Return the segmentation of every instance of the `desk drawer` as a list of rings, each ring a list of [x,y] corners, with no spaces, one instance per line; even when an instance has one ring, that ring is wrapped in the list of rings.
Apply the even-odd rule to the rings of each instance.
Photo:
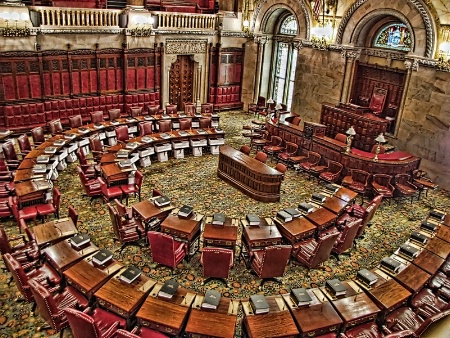
[[[181,331],[163,324],[156,323],[146,320],[138,318],[138,323],[143,326],[150,328],[154,330],[172,335],[178,335]]]
[[[309,337],[314,337],[319,335],[326,334],[332,332],[336,332],[340,329],[340,325],[335,325],[331,326],[322,328],[307,332],[304,332],[300,334],[300,337],[304,338]]]
[[[99,305],[106,309],[111,311],[125,318],[129,318],[131,316],[127,312],[113,305],[112,304],[101,299],[98,299],[98,301]]]
[[[214,239],[204,239],[204,241],[206,245],[219,246],[230,247],[235,246],[236,242],[234,241],[230,241]]]
[[[371,315],[359,318],[356,319],[348,322],[346,326],[346,330],[347,329],[356,325],[368,322],[374,322],[377,316],[378,315],[374,314],[372,315]]]
[[[250,247],[253,248],[261,247],[265,247],[273,245],[277,245],[281,244],[281,240],[263,240],[261,241],[255,241],[250,244]]]
[[[164,231],[163,232],[176,237],[187,240],[188,238],[188,234],[183,232],[171,229],[164,228],[162,231]]]
[[[72,280],[73,279],[67,278],[66,279],[67,283],[82,293],[82,294],[87,295],[88,293],[86,289],[82,287],[77,283]]]

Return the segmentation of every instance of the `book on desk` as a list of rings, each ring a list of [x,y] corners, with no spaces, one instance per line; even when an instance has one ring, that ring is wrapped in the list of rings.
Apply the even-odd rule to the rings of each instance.
[[[119,149],[121,150],[117,151],[116,156],[118,158],[128,158],[130,152],[126,149]]]
[[[309,213],[313,211],[314,209],[314,205],[311,204],[306,202],[303,202],[298,205],[298,210],[301,212],[305,213]]]
[[[155,205],[159,207],[162,207],[170,204],[170,199],[166,196],[163,196],[165,195],[157,197],[154,201]]]
[[[378,281],[378,277],[373,273],[370,271],[366,269],[363,269],[358,271],[356,276],[357,280],[361,282],[363,284],[368,287],[370,287]]]
[[[72,140],[76,138],[77,136],[77,134],[71,133],[67,134],[66,135],[65,133],[64,138],[68,140]]]
[[[158,296],[166,298],[172,298],[178,290],[179,284],[176,280],[172,279],[167,281],[166,281],[161,288],[158,293]]]
[[[225,214],[221,213],[214,213],[212,221],[213,226],[214,225],[224,225],[226,218]]]
[[[66,141],[67,140],[61,139],[57,139],[59,140],[55,140],[53,143],[54,146],[59,147],[65,145]]]
[[[137,142],[130,142],[126,144],[126,149],[130,149],[131,150],[136,149],[139,145],[139,143]]]
[[[193,211],[193,207],[187,205],[183,205],[179,210],[178,212],[178,216],[183,218],[187,218],[191,215]]]
[[[170,139],[171,137],[171,135],[166,133],[163,133],[159,135],[161,137],[159,138],[166,139]]]
[[[45,154],[55,154],[57,150],[57,148],[55,147],[46,147],[44,151]]]
[[[325,185],[325,190],[330,193],[333,194],[337,192],[340,188],[340,186],[336,184],[330,183],[332,184],[329,184]]]
[[[90,238],[88,234],[79,233],[72,237],[71,237],[70,241],[71,245],[77,249],[79,249],[83,246],[89,243],[90,243]]]
[[[288,222],[293,220],[292,215],[284,210],[280,210],[282,211],[278,211],[275,217],[283,223]]]
[[[101,123],[95,123],[94,126],[95,129],[100,129],[104,128],[104,125]]]
[[[260,224],[260,217],[255,214],[247,214],[246,217],[246,219],[249,225],[252,226],[259,226]]]
[[[113,253],[110,251],[106,249],[102,249],[96,253],[92,258],[92,262],[95,264],[100,266],[103,265],[109,261],[113,258]]]
[[[32,180],[32,184],[34,189],[38,191],[50,189],[50,183],[46,180]]]
[[[120,160],[118,164],[120,168],[126,168],[131,167],[132,163],[131,160],[127,159],[125,160]]]
[[[334,296],[338,297],[346,294],[346,288],[339,279],[331,279],[331,280],[327,280],[325,286],[328,291]]]
[[[425,231],[433,233],[437,231],[437,229],[439,226],[439,224],[431,220],[425,220],[427,221],[422,221],[420,228]]]
[[[383,258],[380,264],[380,267],[383,269],[387,270],[388,272],[395,273],[395,274],[399,272],[401,268],[402,264],[398,261],[390,257],[387,257]]]
[[[301,214],[297,209],[293,208],[285,208],[284,211],[290,214],[292,218],[296,218],[301,216]]]
[[[312,302],[312,298],[311,297],[307,292],[305,288],[293,288],[295,289],[291,289],[290,296],[290,297],[292,301],[297,307],[301,306],[308,305]]]
[[[405,243],[401,245],[399,249],[399,254],[404,256],[408,259],[412,259],[417,257],[420,252],[420,250],[407,243]]]
[[[311,198],[313,202],[323,203],[326,199],[327,196],[323,195],[325,194],[317,193],[313,193]]]
[[[45,164],[35,164],[33,167],[32,171],[35,175],[36,174],[46,173],[47,169],[47,165]]]
[[[130,284],[134,282],[141,274],[142,273],[141,270],[140,270],[134,266],[129,266],[119,277],[120,280],[128,284]]]
[[[260,295],[259,294],[255,295],[251,295],[250,298],[250,304],[253,310],[254,314],[258,314],[267,313],[269,312],[269,305],[264,295]]]
[[[141,141],[145,143],[149,143],[154,141],[153,140],[152,138],[148,136],[145,136],[141,138]]]
[[[39,163],[49,163],[50,159],[50,156],[48,155],[40,155],[39,157],[38,155],[36,162]]]
[[[201,307],[204,308],[213,309],[217,309],[218,306],[220,301],[221,295],[218,291],[209,289],[210,290],[207,290],[202,303]]]
[[[417,243],[421,245],[425,245],[428,241],[428,237],[425,235],[419,232],[413,231],[410,236],[410,240]]]
[[[438,220],[440,222],[444,220],[446,214],[442,211],[435,209],[434,209],[429,212],[429,216],[434,219]]]

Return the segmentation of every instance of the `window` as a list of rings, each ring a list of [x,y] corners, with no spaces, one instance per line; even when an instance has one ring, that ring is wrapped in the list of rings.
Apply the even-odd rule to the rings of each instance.
[[[411,51],[411,35],[406,25],[402,23],[392,23],[382,27],[376,35],[373,46],[376,47],[387,48],[396,50],[407,51]]]

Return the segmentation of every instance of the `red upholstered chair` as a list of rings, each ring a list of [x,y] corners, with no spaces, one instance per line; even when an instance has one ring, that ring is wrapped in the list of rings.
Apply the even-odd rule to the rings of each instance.
[[[182,130],[188,130],[192,128],[192,119],[190,118],[181,118],[179,121],[179,125],[180,125],[179,129]]]
[[[415,337],[414,332],[408,330],[404,330],[392,333],[386,333],[380,330],[377,324],[372,321],[371,322],[360,324],[351,328],[340,335],[341,338],[361,338],[365,337],[370,338],[411,338]],[[387,329],[383,331],[388,331]]]
[[[39,145],[44,142],[45,142],[45,136],[43,127],[39,126],[34,128],[30,130],[32,136],[33,142],[33,143],[35,146]]]
[[[7,197],[0,197],[0,218],[9,218],[12,214],[12,212],[8,202],[9,198]]]
[[[223,248],[203,247],[200,261],[203,268],[203,275],[208,277],[202,283],[205,284],[211,280],[216,279],[220,280],[227,284],[226,279],[228,278],[229,272],[233,265],[234,261],[234,255],[233,250]]]
[[[392,179],[392,175],[382,174],[374,174],[372,178],[372,183],[371,181],[372,188],[375,194],[380,195],[381,195],[385,198],[391,198],[394,196],[394,192],[395,188],[394,187],[391,183]],[[390,203],[391,199],[390,201],[389,199],[389,205]]]
[[[143,121],[145,122],[140,122],[138,125],[139,131],[139,135],[142,136],[148,135],[153,133],[153,123],[150,121]]]
[[[52,193],[52,200],[44,204],[40,204],[36,205],[36,209],[39,217],[43,217],[43,221],[45,220],[46,216],[53,213],[57,219],[58,217],[59,219],[59,211],[61,198],[61,194],[58,188],[54,186]]]
[[[33,302],[34,300],[28,282],[31,279],[35,279],[52,293],[58,290],[61,282],[61,278],[55,269],[47,262],[40,266],[32,269],[26,272],[21,263],[10,254],[6,253],[3,257],[6,267],[10,272],[15,282],[18,289],[26,302]],[[36,305],[34,303],[32,311],[34,311]]]
[[[141,327],[139,328],[135,327],[131,332],[121,329],[117,330],[115,336],[113,337],[118,338],[166,338],[169,337],[160,332],[151,329],[146,327]]]
[[[136,117],[142,115],[142,112],[143,108],[141,107],[130,107],[129,111],[129,115],[132,117]]]
[[[79,164],[81,168],[87,177],[91,179],[97,177],[101,172],[101,166],[98,164],[94,162],[90,162],[86,157],[82,148],[79,148],[76,153],[79,161]]]
[[[184,113],[190,116],[192,116],[196,114],[196,105],[191,102],[185,102],[184,105]]]
[[[78,173],[86,195],[92,200],[97,197],[102,196],[102,192],[100,182],[96,179],[89,180],[85,175],[81,168],[77,166],[76,168]]]
[[[54,119],[56,120],[49,121],[48,124],[51,135],[54,136],[60,134],[62,134],[63,130],[64,130],[60,119]]]
[[[293,255],[298,262],[308,268],[315,268],[317,267],[328,259],[331,253],[333,247],[339,235],[339,232],[332,231],[322,233],[317,240],[313,238],[302,241],[295,244],[293,250]]]
[[[351,175],[345,177],[342,181],[342,185],[347,187],[352,190],[362,195],[362,203],[364,203],[364,199],[366,192],[367,194],[368,186],[368,182],[371,175],[371,174],[363,170],[353,169],[351,169]]]
[[[29,139],[27,135],[28,134],[21,134],[17,139],[19,146],[20,152],[22,156],[26,156],[33,148],[32,147]]]
[[[105,147],[102,142],[99,135],[95,134],[89,137],[89,143],[91,151],[93,155],[93,158],[97,161],[99,161],[104,153],[106,153],[106,151]]]
[[[33,220],[34,224],[35,222],[36,224],[37,212],[36,206],[32,205],[23,207],[20,210],[16,196],[9,196],[8,201],[9,206],[18,224],[19,224],[20,219],[29,220]]]
[[[152,231],[148,231],[147,234],[150,245],[151,253],[153,262],[167,266],[171,267],[173,270],[183,259],[187,253],[187,247],[186,243],[179,241],[175,240],[172,236],[163,233]]]
[[[284,151],[280,152],[277,157],[279,162],[280,161],[284,163],[288,166],[293,165],[293,161],[292,163],[291,158],[297,154],[298,149],[298,145],[294,143],[285,141],[285,146],[286,144]]]
[[[0,251],[2,255],[9,254],[16,259],[19,263],[23,265],[24,269],[29,269],[30,267],[35,265],[37,261],[40,257],[40,252],[35,242],[32,238],[27,237],[23,235],[8,238],[5,229],[0,225]],[[17,245],[11,246],[11,242],[17,243],[15,244]],[[21,244],[16,242],[21,241]]]
[[[211,124],[212,122],[211,117],[203,117],[199,119],[199,127],[203,129],[206,129],[211,128]]]
[[[329,183],[333,183],[338,181],[341,175],[343,168],[342,164],[339,164],[341,163],[330,160],[328,160],[328,165],[319,175],[319,179]]]
[[[125,125],[120,125],[122,126],[117,126],[115,129],[117,141],[123,143],[128,142],[130,138],[129,136],[128,127]]]
[[[337,239],[334,245],[332,250],[332,254],[339,260],[339,255],[344,254],[349,254],[348,250],[349,251],[352,247],[357,234],[362,222],[362,218],[346,222],[341,228]]]
[[[334,138],[336,140],[343,143],[347,143],[347,137],[346,135],[341,133],[337,133]]]
[[[245,154],[248,155],[250,155],[251,149],[250,147],[246,145],[242,145],[240,148],[240,151]]]
[[[370,110],[371,110],[374,115],[381,116],[383,112],[384,107],[388,90],[383,88],[375,87],[373,90],[372,96],[369,105]]]
[[[422,310],[422,314],[424,314],[428,317],[432,316],[446,310],[450,309],[450,303],[442,298],[439,291],[435,294],[430,288],[424,288],[418,292],[411,300],[411,307],[417,311],[418,309]]]
[[[260,136],[262,137],[252,137],[251,140],[251,148],[255,147],[256,152],[257,151],[263,149],[263,147],[269,143],[269,133],[270,132],[266,131]]]
[[[267,153],[269,155],[273,158],[279,153],[283,151],[284,149],[283,145],[282,147],[282,142],[283,142],[281,138],[277,136],[271,136],[271,141],[263,147],[263,152]]]
[[[178,111],[177,106],[177,105],[172,104],[168,104],[166,107],[166,114],[177,114]]]
[[[290,161],[295,169],[298,170],[299,166],[299,163],[303,162],[308,160],[309,155],[309,151],[301,147],[299,147],[299,148],[296,155],[290,157]]]
[[[298,126],[299,124],[300,126],[301,120],[302,120],[300,116],[295,116],[292,120],[292,122],[291,123]]]
[[[428,176],[428,174],[426,171],[419,169],[415,169],[417,170],[413,170],[412,175],[413,184],[416,186],[419,192],[418,199],[419,201],[422,191],[423,193],[424,190],[427,197],[428,190],[431,189],[437,189],[438,185],[434,183],[433,182]],[[424,183],[424,182],[429,182],[425,184]]]
[[[311,151],[309,151],[307,159],[298,163],[298,169],[299,171],[307,173],[310,178],[311,174],[312,168],[318,165],[321,159],[321,155],[315,152]]]
[[[261,151],[258,151],[256,155],[255,154],[255,159],[263,163],[266,163],[267,159],[267,154]]]
[[[128,206],[128,199],[130,194],[134,194],[134,197],[138,196],[140,202],[141,200],[141,188],[143,181],[143,175],[141,171],[137,170],[135,173],[135,176],[134,183],[132,184],[121,185],[120,188],[122,189],[123,193],[126,197],[126,203]]]
[[[258,96],[257,102],[255,103],[250,103],[248,106],[248,113],[252,113],[255,115],[256,115],[260,112],[266,109],[266,98],[262,96]]]
[[[142,225],[139,221],[133,218],[129,219],[123,219],[119,214],[116,208],[109,203],[107,203],[108,210],[110,215],[112,227],[116,237],[115,240],[119,241],[122,245],[119,251],[121,252],[125,247],[132,245],[140,246],[139,242],[145,234],[145,230]]]
[[[100,123],[104,122],[104,118],[103,111],[92,111],[94,112],[90,112],[90,115],[91,123],[97,124],[95,123]]]
[[[251,266],[259,278],[263,279],[263,280],[260,286],[262,287],[267,280],[271,280],[281,284],[281,281],[275,278],[284,276],[285,269],[289,261],[289,259],[292,249],[292,245],[275,245],[273,246],[268,246],[261,250],[257,250],[252,252]]]
[[[73,206],[69,206],[68,211],[68,217],[72,219],[74,225],[75,225],[76,228],[77,226],[79,216],[77,211],[76,210]]]
[[[29,285],[35,301],[37,305],[38,312],[54,331],[58,332],[70,325],[64,312],[65,309],[70,308],[76,308],[85,309],[88,305],[88,301],[77,291],[73,287],[69,286],[57,294],[52,294],[43,286],[37,281],[33,279],[29,279]]]
[[[112,199],[116,198],[120,198],[121,201],[123,194],[123,193],[122,189],[118,186],[114,186],[108,187],[107,183],[105,182],[103,178],[99,177],[98,179],[103,197],[105,203]]]
[[[212,114],[213,112],[213,104],[211,103],[202,103],[201,106],[201,114]]]
[[[8,170],[16,170],[19,165],[21,161],[18,157],[14,147],[14,145],[11,140],[8,141],[2,144],[3,154],[6,166],[7,166]]]
[[[386,318],[385,322],[385,326],[391,331],[396,332],[405,330],[409,330],[413,331],[415,337],[419,337],[429,328],[431,324],[437,321],[450,315],[450,310],[444,311],[430,317],[426,318],[426,315],[419,309],[417,313],[408,307],[401,307],[394,311],[389,314]]]
[[[87,308],[83,312],[72,308],[66,308],[64,311],[72,331],[74,338],[86,338],[90,337],[103,338],[110,338],[115,336],[117,329],[126,327],[126,321],[121,317],[100,308],[91,309]]]
[[[159,106],[160,105],[151,105],[147,107],[147,108],[149,115],[156,115],[161,112],[161,110]]]
[[[160,133],[169,132],[173,131],[172,130],[172,122],[169,120],[158,120],[157,123],[159,128],[158,129]]]
[[[281,173],[283,176],[283,178],[284,180],[284,176],[287,170],[287,166],[282,163],[278,163],[275,167],[274,169]]]
[[[417,191],[417,187],[412,183],[411,182],[411,176],[407,174],[397,174],[395,177],[395,185],[394,183],[395,189],[395,193],[400,199],[404,197],[410,197],[411,199],[411,204],[414,196]]]
[[[69,124],[70,128],[76,128],[81,127],[83,123],[81,115],[74,115],[69,117]]]
[[[112,121],[119,119],[121,116],[121,110],[119,108],[115,108],[113,109],[109,109],[108,112],[109,120]]]

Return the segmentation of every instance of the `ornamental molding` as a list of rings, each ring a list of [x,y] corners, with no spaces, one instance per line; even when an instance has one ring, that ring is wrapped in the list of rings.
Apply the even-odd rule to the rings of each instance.
[[[243,38],[247,38],[248,36],[248,34],[244,32],[232,31],[221,31],[220,35],[223,37],[230,37]]]
[[[207,49],[207,40],[175,39],[166,39],[165,52],[167,54],[199,54],[206,53]]]
[[[44,35],[49,34],[120,34],[126,30],[124,29],[120,28],[116,28],[94,29],[80,29],[66,28],[68,29],[60,28],[56,29],[48,28],[39,28],[41,29],[36,29],[36,33]]]
[[[218,35],[218,31],[214,30],[210,30],[206,31],[207,30],[191,30],[191,29],[187,31],[185,30],[167,30],[169,29],[163,30],[158,29],[154,30],[155,34],[162,35],[189,35],[210,36],[214,36]]]
[[[365,49],[364,52],[365,55],[373,56],[378,57],[394,60],[404,60],[405,58],[405,54],[401,53],[397,53],[395,52],[382,50],[374,49]]]
[[[354,50],[348,50],[343,49],[341,53],[342,58],[359,59],[361,55],[361,51],[360,49]]]

